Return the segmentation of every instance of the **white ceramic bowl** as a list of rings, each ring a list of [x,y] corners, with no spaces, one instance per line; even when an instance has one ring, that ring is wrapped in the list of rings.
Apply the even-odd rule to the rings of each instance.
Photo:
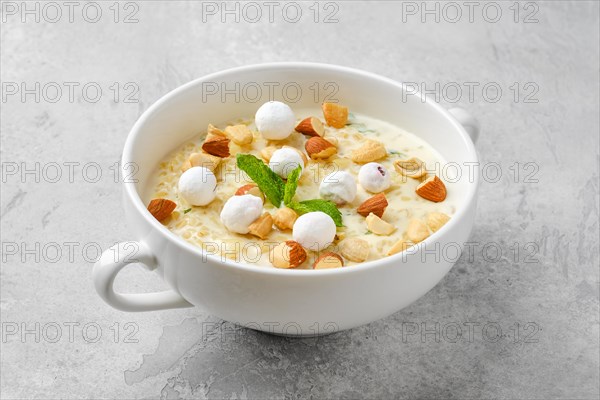
[[[123,311],[149,311],[198,305],[217,317],[251,328],[277,334],[307,336],[347,329],[371,322],[396,312],[421,297],[441,280],[457,259],[454,255],[468,239],[474,221],[479,171],[473,142],[478,132],[477,123],[463,110],[448,111],[419,94],[408,93],[401,83],[370,73],[339,66],[309,63],[273,63],[232,69],[209,75],[179,87],[159,100],[140,117],[127,138],[122,159],[124,177],[130,176],[132,163],[139,168],[133,179],[124,179],[124,211],[136,241],[121,243],[105,251],[94,267],[93,278],[97,292],[110,305]],[[142,200],[149,178],[161,159],[202,130],[210,123],[221,123],[240,116],[252,116],[258,107],[272,96],[275,100],[286,101],[292,108],[320,106],[327,96],[332,96],[353,111],[395,124],[423,138],[447,160],[457,166],[460,176],[449,188],[460,195],[460,205],[449,223],[418,245],[400,254],[350,267],[330,270],[285,270],[224,261],[219,256],[206,254],[170,231],[151,216]],[[144,294],[124,294],[113,291],[114,279],[123,266],[137,261],[158,273],[170,287],[170,291]]]

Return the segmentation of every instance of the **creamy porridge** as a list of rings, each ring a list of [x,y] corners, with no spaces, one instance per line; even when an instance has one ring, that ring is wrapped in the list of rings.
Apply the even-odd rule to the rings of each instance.
[[[435,174],[434,166],[443,164],[444,160],[431,146],[416,136],[389,123],[351,112],[339,105],[325,103],[322,109],[291,109],[283,103],[269,102],[261,107],[254,118],[234,120],[208,129],[167,156],[156,169],[147,198],[150,212],[175,234],[213,254],[262,267],[295,268],[301,269],[345,267],[395,254],[424,239],[440,228],[455,212],[457,198],[451,184],[442,182]],[[297,188],[293,191],[293,184],[298,173]]]

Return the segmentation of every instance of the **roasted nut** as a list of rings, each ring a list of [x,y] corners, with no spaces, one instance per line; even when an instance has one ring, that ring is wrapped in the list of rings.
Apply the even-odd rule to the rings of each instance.
[[[344,263],[343,262],[343,258],[339,255],[335,253],[331,252],[327,252],[320,255],[315,261],[313,265],[313,269],[327,269],[338,268],[343,267]]]
[[[341,255],[351,261],[357,262],[361,262],[365,261],[368,257],[370,249],[368,242],[362,239],[356,238],[347,238],[340,242],[339,246]]]
[[[387,236],[391,234],[395,230],[395,226],[383,220],[379,217],[373,213],[370,213],[366,218],[367,228],[374,234]]]
[[[207,134],[207,137],[202,145],[202,149],[207,153],[221,158],[230,156],[229,145],[229,139],[223,135],[213,133],[211,134]]]
[[[278,208],[273,217],[275,226],[281,230],[288,230],[292,229],[295,222],[298,217],[298,215],[295,211],[291,209],[286,207]]]
[[[356,163],[366,163],[375,161],[387,157],[387,152],[384,145],[381,142],[369,139],[367,139],[365,143],[360,147],[352,151],[350,158]]]
[[[261,190],[260,190],[256,184],[246,184],[237,189],[237,190],[234,195],[238,196],[241,195],[249,194],[253,195],[262,199],[264,204],[265,198],[265,197]]]
[[[412,158],[405,160],[398,160],[394,162],[394,166],[397,172],[405,176],[416,179],[423,177],[427,173],[425,165],[423,161],[417,158]]]
[[[225,134],[235,143],[241,146],[246,145],[251,143],[253,139],[253,135],[249,128],[245,125],[241,124],[239,125],[235,125],[226,127]]]
[[[305,143],[305,148],[307,152],[311,159],[315,160],[320,159],[326,159],[337,153],[337,148],[332,144],[326,140],[320,137],[312,137]]]
[[[225,138],[226,134],[221,130],[217,128],[213,125],[209,123],[207,130],[207,134],[205,140],[205,141],[210,139],[219,138]]]
[[[324,127],[322,123],[318,118],[314,117],[308,117],[303,120],[297,125],[295,129],[296,131],[309,136],[317,136],[322,137],[324,134]]]
[[[430,234],[424,222],[418,219],[411,219],[409,222],[408,227],[406,232],[406,236],[410,241],[414,243],[418,243],[422,241],[427,238]]]
[[[367,217],[371,212],[380,218],[381,218],[388,204],[386,197],[384,193],[380,193],[366,200],[358,207],[357,212],[361,215]]]
[[[429,228],[433,233],[437,231],[450,220],[449,216],[443,213],[437,212],[432,212],[427,215],[426,219],[426,223]]]
[[[277,149],[277,147],[273,146],[267,146],[260,151],[261,156],[267,163],[270,161],[271,157],[273,154]]]
[[[300,244],[292,240],[287,240],[289,241],[282,242],[273,248],[270,253],[270,260],[273,265],[278,268],[285,268],[283,269],[295,268],[302,264],[307,259],[307,254]]]
[[[406,250],[414,245],[413,243],[402,238],[402,239],[398,240],[390,249],[387,253],[388,256],[391,255],[401,252],[405,251]]]
[[[326,123],[330,126],[338,129],[342,128],[346,125],[348,118],[348,108],[334,103],[322,103],[322,109]]]
[[[190,154],[188,161],[182,168],[183,173],[189,168],[199,166],[204,167],[208,169],[213,172],[218,166],[221,161],[221,158],[204,152]]]
[[[176,207],[176,203],[170,200],[161,198],[159,199],[152,199],[148,206],[148,210],[157,220],[161,222],[171,215],[173,211]]]
[[[418,195],[425,199],[435,202],[440,202],[446,199],[447,192],[444,183],[435,175],[428,178],[418,185],[415,191]]]
[[[273,219],[270,213],[266,212],[264,214],[251,224],[249,225],[248,229],[249,233],[260,238],[260,239],[264,239],[268,236],[272,229]]]

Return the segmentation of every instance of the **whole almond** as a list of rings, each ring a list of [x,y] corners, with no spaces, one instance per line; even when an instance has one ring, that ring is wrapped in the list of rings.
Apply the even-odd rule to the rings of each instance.
[[[268,236],[272,229],[273,219],[270,213],[266,212],[251,224],[248,226],[249,233],[260,238],[260,239],[264,239]]]
[[[338,129],[342,128],[346,125],[348,118],[348,108],[334,103],[328,103],[326,102],[322,104],[322,109],[326,123],[330,126]]]
[[[381,218],[388,204],[386,197],[384,193],[380,193],[366,200],[357,208],[357,212],[362,216],[367,217],[371,213],[375,214],[377,217]]]
[[[343,267],[344,263],[343,262],[343,258],[339,255],[335,253],[331,252],[327,252],[322,254],[317,258],[313,264],[313,269],[327,269],[338,268]]]
[[[326,140],[321,137],[315,136],[317,137],[311,137],[305,144],[305,148],[307,152],[311,159],[315,160],[320,159],[326,159],[337,153],[337,148],[332,144]]]
[[[167,199],[160,198],[151,200],[148,206],[148,210],[157,220],[161,222],[171,215],[173,211],[176,207],[176,203],[172,201]]]
[[[300,133],[310,136],[317,136],[322,137],[324,134],[324,127],[322,122],[318,118],[314,117],[308,117],[303,120],[296,126],[295,130]]]
[[[435,202],[440,202],[445,200],[447,193],[446,188],[443,182],[435,175],[428,178],[418,185],[415,191],[418,195],[425,199]]]
[[[214,156],[220,157],[222,158],[230,156],[229,145],[230,140],[226,137],[214,136],[215,137],[208,138],[203,142],[202,148],[205,152]]]
[[[282,268],[284,269],[295,268],[302,264],[307,259],[307,254],[303,247],[298,242],[291,240],[280,243],[271,250],[270,255],[270,262],[277,268]]]
[[[383,143],[374,140],[368,139],[358,148],[352,151],[350,158],[356,163],[366,163],[375,161],[387,157],[387,151]]]

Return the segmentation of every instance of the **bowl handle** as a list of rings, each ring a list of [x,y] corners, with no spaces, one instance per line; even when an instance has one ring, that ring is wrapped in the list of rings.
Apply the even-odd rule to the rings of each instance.
[[[465,110],[461,108],[452,108],[448,110],[453,117],[458,120],[459,123],[461,123],[469,135],[471,139],[474,144],[476,143],[479,136],[480,130],[480,125],[477,119],[473,117],[470,113]]]
[[[140,263],[149,271],[155,270],[157,266],[155,258],[146,245],[140,242],[130,241],[116,244],[103,252],[100,258],[93,267],[93,280],[96,291],[105,302],[118,310],[131,312],[150,311],[193,306],[176,292],[172,290],[160,292],[140,294],[124,294],[115,292],[113,285],[116,276],[127,264]]]

